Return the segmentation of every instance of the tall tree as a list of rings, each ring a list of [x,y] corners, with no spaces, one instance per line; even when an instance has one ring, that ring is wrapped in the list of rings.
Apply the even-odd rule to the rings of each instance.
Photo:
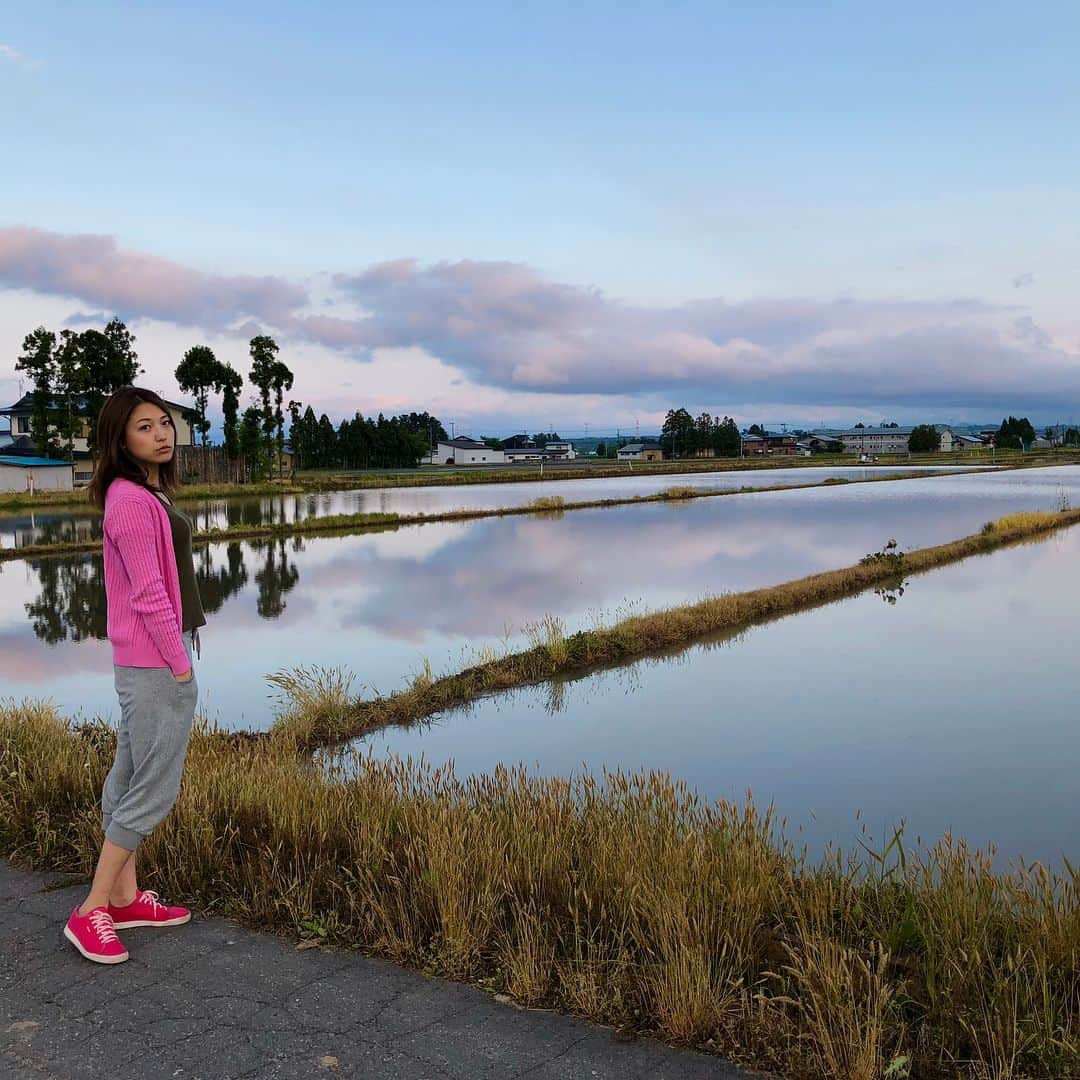
[[[193,426],[199,435],[202,446],[207,446],[210,423],[206,416],[207,405],[211,389],[222,381],[221,366],[211,348],[204,345],[197,345],[188,349],[175,370],[175,378],[180,389],[193,395],[195,399],[197,416]]]
[[[88,443],[91,453],[96,454],[96,431],[98,418],[107,397],[122,387],[132,384],[141,370],[134,348],[135,338],[119,318],[113,317],[102,331],[87,329],[80,334],[78,344],[81,380],[82,409],[88,428]]]
[[[276,441],[277,459],[280,469],[282,465],[284,446],[284,417],[282,408],[283,392],[292,388],[293,384],[293,375],[289,368],[281,361],[275,361],[270,368],[271,384],[274,395],[275,406],[273,415],[276,432]]]
[[[711,435],[711,441],[716,457],[739,457],[741,453],[741,435],[733,418],[726,416],[721,420],[715,422]]]
[[[688,411],[684,407],[674,410],[669,410],[666,416],[661,435],[662,439],[662,445],[671,455],[692,453],[694,438],[694,420]]]
[[[917,426],[913,429],[908,441],[908,450],[913,453],[937,452],[940,448],[941,436],[933,424],[923,424]]]
[[[276,375],[275,370],[276,358],[279,348],[273,338],[267,335],[259,335],[252,338],[249,344],[249,350],[252,362],[249,380],[259,391],[261,403],[261,427],[267,451],[269,450],[275,425],[274,411],[271,406],[271,395]]]
[[[226,363],[221,363],[214,386],[215,392],[222,394],[223,416],[223,438],[227,457],[234,461],[240,454],[239,426],[238,422],[239,408],[239,397],[243,382],[242,375]]]
[[[36,447],[43,456],[57,457],[58,450],[54,429],[55,411],[53,407],[53,397],[56,380],[56,351],[57,343],[55,333],[40,326],[24,338],[22,352],[15,363],[15,370],[25,372],[33,384],[30,426],[30,436]]]
[[[74,440],[82,425],[82,421],[79,415],[81,404],[81,390],[84,384],[82,368],[82,335],[66,329],[60,333],[55,355],[55,400],[59,407],[54,415],[58,441],[63,445],[66,459],[74,462]]]
[[[244,411],[239,428],[238,435],[239,450],[246,458],[249,477],[253,480],[265,479],[269,472],[269,458],[267,454],[262,422],[264,417],[258,406],[252,405]]]
[[[110,394],[121,387],[131,385],[142,369],[138,362],[138,358],[134,348],[136,338],[128,329],[123,321],[114,316],[106,325],[103,332],[109,343],[109,352],[110,366],[106,385],[102,388],[106,394]]]
[[[1036,436],[1032,425],[1027,417],[1019,419],[1011,415],[1003,420],[996,437],[996,445],[1002,448],[1025,449],[1033,442]]]
[[[331,422],[325,413],[320,416],[318,423],[316,442],[318,459],[323,467],[330,467],[337,463],[337,434]]]

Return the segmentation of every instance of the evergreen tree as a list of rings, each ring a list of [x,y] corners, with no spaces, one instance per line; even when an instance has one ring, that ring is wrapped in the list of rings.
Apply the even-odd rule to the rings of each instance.
[[[244,412],[239,426],[238,439],[239,450],[247,460],[247,469],[250,479],[255,480],[265,479],[269,474],[269,462],[263,428],[263,414],[257,405],[251,405]]]
[[[210,428],[210,421],[205,417],[210,390],[222,380],[221,366],[212,350],[206,345],[197,345],[188,349],[175,371],[175,376],[179,388],[195,397],[197,416],[192,426],[200,437],[201,444],[205,447],[208,442],[207,436]]]
[[[279,348],[274,339],[266,335],[259,335],[252,338],[249,344],[249,350],[252,362],[249,380],[259,391],[261,403],[260,426],[267,455],[269,451],[276,423],[274,411],[271,405],[271,394],[277,375],[275,371],[276,357]]]
[[[139,364],[137,355],[134,349],[135,338],[119,318],[113,317],[105,327],[103,333],[108,342],[108,361],[109,365],[104,382],[100,389],[107,396],[124,386],[133,384],[138,374],[143,370]]]
[[[1026,449],[1035,439],[1035,431],[1028,418],[1017,418],[1012,415],[1003,420],[996,437],[996,446],[1001,448]]]
[[[726,415],[722,420],[714,423],[711,434],[712,446],[717,457],[739,457],[741,453],[741,436],[734,419]]]
[[[88,329],[80,335],[79,347],[83,412],[89,430],[88,443],[91,453],[96,454],[96,433],[97,421],[106,398],[122,387],[132,385],[142,369],[134,348],[135,338],[119,318],[113,317],[102,331]]]
[[[916,453],[937,452],[940,448],[941,435],[932,424],[923,424],[917,426],[913,429],[908,441],[909,452]]]
[[[31,394],[32,410],[30,421],[30,436],[40,454],[47,457],[58,457],[58,448],[53,429],[55,418],[53,399],[56,380],[56,334],[40,326],[24,338],[21,354],[15,362],[15,369],[27,374],[34,386]]]
[[[227,457],[231,460],[236,460],[240,453],[240,444],[238,419],[239,409],[239,396],[243,383],[242,375],[228,364],[220,364],[214,388],[215,392],[222,394],[223,408],[223,438]]]
[[[64,447],[64,455],[68,461],[74,461],[74,439],[81,429],[80,408],[80,391],[83,385],[81,354],[82,336],[70,330],[63,330],[60,334],[59,342],[55,352],[55,389],[54,402],[59,406],[54,413],[57,441]]]

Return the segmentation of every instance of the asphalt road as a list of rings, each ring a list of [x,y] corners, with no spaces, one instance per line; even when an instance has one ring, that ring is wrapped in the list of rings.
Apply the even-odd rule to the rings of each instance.
[[[194,916],[189,924],[171,929],[139,928],[120,933],[131,959],[113,967],[87,962],[61,935],[70,910],[86,896],[87,884],[65,875],[22,872],[0,858],[0,1075],[7,1080],[272,1080],[344,1077],[371,1080],[477,1080],[528,1077],[532,1080],[750,1080],[752,1075],[715,1058],[646,1040],[624,1040],[611,1031],[563,1015],[500,1003],[474,987],[439,980],[355,953],[296,948],[291,940],[242,928],[230,919]]]

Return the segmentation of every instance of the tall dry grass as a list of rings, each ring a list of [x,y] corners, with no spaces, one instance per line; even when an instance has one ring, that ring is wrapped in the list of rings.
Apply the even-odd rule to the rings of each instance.
[[[753,806],[703,802],[662,773],[541,780],[515,767],[466,780],[410,762],[359,759],[343,773],[320,772],[283,742],[226,745],[202,721],[194,734],[175,810],[140,847],[140,872],[146,882],[198,908],[340,947],[353,947],[512,995],[526,1004],[548,1006],[775,1070],[792,1080],[869,1080],[887,1075],[932,1078],[1074,1077],[1080,1074],[1080,918],[1076,873],[1033,866],[996,874],[988,856],[947,838],[931,848],[904,851],[897,840],[879,853],[837,854],[813,865],[785,838],[783,825]],[[113,730],[98,722],[75,729],[47,706],[26,703],[0,707],[0,850],[21,864],[90,875],[101,839],[98,799],[116,745]]]

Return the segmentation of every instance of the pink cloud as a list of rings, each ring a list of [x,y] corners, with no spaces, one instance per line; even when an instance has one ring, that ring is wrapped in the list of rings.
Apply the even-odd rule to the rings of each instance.
[[[120,249],[112,237],[88,234],[64,235],[31,228],[13,227],[0,229],[0,285],[75,297],[133,317],[147,317],[217,329],[247,315],[279,326],[289,313],[308,302],[305,289],[277,277],[231,276],[201,273],[157,256]]]

